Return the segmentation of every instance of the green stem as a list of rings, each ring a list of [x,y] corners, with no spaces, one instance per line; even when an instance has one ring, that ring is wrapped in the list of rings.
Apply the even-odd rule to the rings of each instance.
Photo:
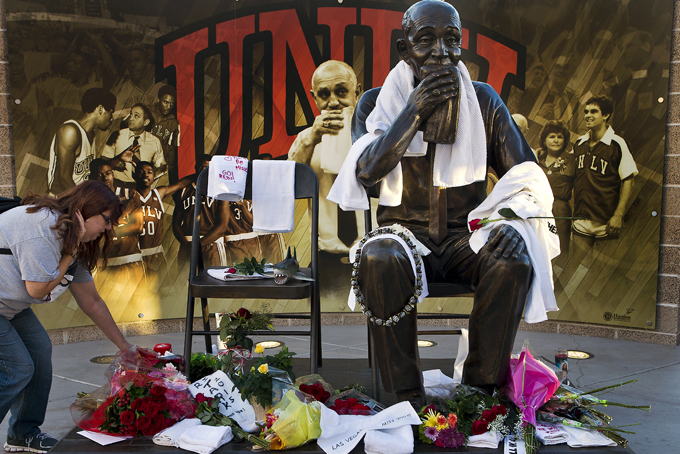
[[[636,379],[634,379],[629,381],[617,384],[607,386],[599,388],[585,392],[581,392],[580,395],[597,393],[602,391],[610,389],[614,389],[628,384],[633,383],[639,381]]]

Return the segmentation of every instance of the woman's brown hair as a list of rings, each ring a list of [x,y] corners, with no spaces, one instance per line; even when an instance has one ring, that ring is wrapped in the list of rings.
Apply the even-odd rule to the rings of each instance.
[[[561,153],[566,149],[569,144],[571,135],[569,130],[565,122],[561,120],[551,120],[546,122],[540,134],[540,138],[539,143],[542,151],[541,156],[547,152],[546,140],[548,135],[552,133],[562,134],[564,140],[562,148],[559,153]]]
[[[103,182],[88,180],[61,193],[56,198],[49,196],[39,196],[31,193],[21,201],[22,205],[32,205],[25,210],[29,213],[34,213],[44,208],[48,209],[59,216],[57,222],[52,228],[59,231],[59,238],[63,240],[63,254],[74,254],[77,250],[81,262],[87,266],[88,270],[92,271],[96,266],[99,255],[99,245],[102,237],[104,241],[103,254],[105,265],[107,260],[107,255],[111,247],[114,234],[113,229],[107,230],[98,238],[89,242],[78,245],[78,229],[79,225],[75,213],[79,211],[85,220],[111,209],[111,219],[115,227],[122,211],[122,205],[118,197]]]

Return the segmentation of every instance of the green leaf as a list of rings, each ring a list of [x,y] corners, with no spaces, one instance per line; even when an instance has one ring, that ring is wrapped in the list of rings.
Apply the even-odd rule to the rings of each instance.
[[[500,215],[507,219],[519,219],[519,217],[512,209],[508,208],[503,208],[498,211]]]
[[[207,415],[200,418],[201,422],[205,424],[206,423],[210,420],[211,416],[209,415]]]

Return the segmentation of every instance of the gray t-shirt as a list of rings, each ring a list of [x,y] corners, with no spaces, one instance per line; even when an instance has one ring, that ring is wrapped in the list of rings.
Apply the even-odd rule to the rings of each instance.
[[[28,294],[24,281],[48,282],[57,278],[59,274],[58,267],[61,257],[62,241],[58,236],[58,231],[51,228],[57,223],[58,215],[46,209],[33,213],[26,213],[26,206],[20,206],[0,214],[0,248],[9,248],[13,255],[0,255],[0,315],[10,319],[34,303],[38,304],[52,301],[64,292],[71,282],[82,283],[93,279],[86,267],[73,265],[69,269],[59,285],[41,300],[33,298]]]

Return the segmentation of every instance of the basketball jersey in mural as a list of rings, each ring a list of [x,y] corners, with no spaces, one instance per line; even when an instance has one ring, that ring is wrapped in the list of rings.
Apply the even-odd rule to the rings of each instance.
[[[90,144],[87,134],[78,122],[74,120],[69,120],[62,124],[74,124],[81,133],[81,142],[80,151],[76,157],[72,174],[73,181],[76,185],[88,179],[89,175],[89,163],[94,157],[95,146]],[[56,139],[56,133],[50,148],[48,175],[48,188],[52,188],[56,172],[57,164],[57,154],[55,149]]]
[[[151,255],[157,253],[162,252],[163,222],[164,207],[160,196],[157,190],[153,189],[145,198],[141,196],[144,224],[143,229],[139,239],[139,245],[142,251],[143,256]]]
[[[140,232],[136,235],[130,235],[123,237],[114,237],[110,251],[108,255],[108,266],[117,266],[133,262],[140,261],[142,256],[139,244],[139,236]],[[141,198],[137,191],[126,188],[116,187],[115,192],[123,203],[123,211],[131,213],[119,220],[119,226],[123,226],[128,224],[133,211],[141,209],[142,205]]]
[[[193,220],[196,197],[196,187],[194,182],[192,185],[187,187],[182,190],[180,195],[181,207],[182,233],[187,237],[192,235],[193,231]],[[200,218],[200,228],[199,233],[202,237],[212,228],[217,218],[217,201],[211,198],[206,198],[202,204]]]

